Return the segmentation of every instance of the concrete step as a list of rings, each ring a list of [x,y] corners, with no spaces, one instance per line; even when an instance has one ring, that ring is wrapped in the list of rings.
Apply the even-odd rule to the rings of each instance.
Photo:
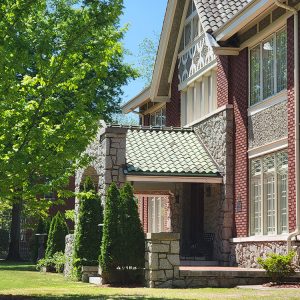
[[[89,283],[97,285],[102,285],[102,278],[99,276],[90,276],[89,279]]]
[[[188,256],[183,256],[179,258],[181,259],[179,260],[184,261],[204,261],[206,260],[205,256],[198,257],[190,256],[192,257]]]
[[[217,261],[209,261],[201,260],[203,261],[197,260],[199,261],[191,260],[181,260],[180,263],[181,266],[219,266],[219,262]]]

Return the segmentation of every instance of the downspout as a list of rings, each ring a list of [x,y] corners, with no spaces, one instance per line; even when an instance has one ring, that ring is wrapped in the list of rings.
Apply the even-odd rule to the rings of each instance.
[[[296,187],[295,186],[296,193],[296,227],[295,231],[289,234],[287,238],[287,252],[291,251],[292,247],[292,238],[300,234],[300,174],[296,174],[300,171],[300,167],[299,136],[299,78],[299,52],[298,21],[299,23],[298,13],[297,9],[289,6],[285,4],[278,0],[274,0],[276,5],[290,11],[294,13],[294,87],[295,109],[295,167]]]

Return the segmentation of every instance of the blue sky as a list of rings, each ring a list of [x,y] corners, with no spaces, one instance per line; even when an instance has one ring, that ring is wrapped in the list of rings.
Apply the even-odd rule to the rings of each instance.
[[[129,29],[123,41],[126,49],[130,51],[132,55],[126,57],[126,62],[134,64],[137,64],[137,57],[139,50],[139,44],[146,38],[150,38],[154,37],[154,33],[160,34],[161,30],[167,2],[167,0],[124,0],[124,14],[121,19],[121,25],[129,24]],[[144,88],[144,82],[141,78],[130,82],[124,89],[123,102],[126,102],[139,93]]]

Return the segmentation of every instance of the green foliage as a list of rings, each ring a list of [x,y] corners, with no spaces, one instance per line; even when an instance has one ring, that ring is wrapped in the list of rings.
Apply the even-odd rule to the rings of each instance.
[[[72,210],[66,210],[65,213],[65,217],[66,219],[71,221],[74,222],[75,222],[75,211],[74,209]]]
[[[139,44],[138,63],[138,70],[141,75],[141,76],[145,83],[145,87],[149,86],[151,84],[153,71],[157,53],[159,41],[159,35],[155,33],[154,34],[152,38],[146,38]]]
[[[126,183],[120,190],[121,206],[121,220],[120,224],[122,232],[122,241],[121,248],[123,249],[122,262],[121,268],[124,269],[138,268],[142,268],[144,265],[145,245],[144,234],[138,212],[138,208],[136,198],[134,197],[133,188],[130,183]]]
[[[62,273],[64,268],[65,260],[65,256],[63,252],[57,252],[51,257],[45,258],[38,261],[36,265],[36,269],[42,271],[43,267],[48,268],[55,270],[58,273]]]
[[[109,272],[117,269],[120,264],[120,260],[124,251],[121,247],[121,242],[122,240],[120,228],[120,212],[121,208],[120,195],[119,191],[115,183],[112,183],[108,189],[107,194],[105,205],[104,213],[104,217],[103,234],[101,248],[100,259],[100,265],[103,272]]]
[[[90,177],[87,177],[84,183],[84,191],[79,194],[80,203],[79,206],[79,212],[77,228],[75,234],[73,262],[74,269],[73,273],[79,280],[81,277],[81,267],[85,265],[89,266],[92,265],[98,265],[98,260],[100,249],[102,235],[100,226],[97,226],[103,222],[102,211],[102,207],[100,198],[97,194],[93,183]]]
[[[65,249],[65,237],[68,233],[68,229],[65,221],[63,216],[59,211],[54,217],[51,222],[47,243],[47,246],[45,256],[47,258],[53,257],[54,253],[62,251],[63,253]]]
[[[125,32],[119,25],[119,20],[123,7],[123,0],[92,0],[88,1],[74,0],[37,0],[33,1],[23,0],[13,1],[3,0],[0,6],[0,132],[1,139],[0,148],[0,184],[1,196],[11,201],[19,194],[23,201],[28,203],[28,212],[31,205],[39,205],[45,201],[36,201],[36,195],[43,195],[54,190],[64,189],[69,177],[77,167],[87,163],[87,158],[81,155],[95,135],[99,125],[99,119],[111,120],[111,114],[119,111],[120,97],[122,93],[121,87],[131,78],[136,77],[136,72],[123,62],[123,48],[121,42]]]
[[[290,252],[286,255],[282,255],[274,253],[272,253],[268,254],[266,259],[259,257],[257,261],[266,271],[268,276],[271,278],[272,282],[276,283],[281,282],[290,275],[294,273],[296,269],[296,267],[294,263],[293,264],[293,259],[296,253],[292,251],[293,252]]]
[[[0,229],[0,252],[4,252],[8,250],[9,242],[9,233],[8,231],[4,229]]]

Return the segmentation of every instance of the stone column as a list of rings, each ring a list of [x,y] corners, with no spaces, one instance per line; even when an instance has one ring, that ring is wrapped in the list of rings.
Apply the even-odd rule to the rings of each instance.
[[[147,233],[146,236],[145,268],[145,278],[146,286],[153,288],[169,288],[177,285],[180,278],[179,275],[179,270],[180,260],[179,253],[180,249],[179,245],[180,235],[179,233]]]
[[[125,183],[125,176],[123,171],[126,161],[126,138],[127,128],[117,127],[108,127],[104,128],[100,131],[100,143],[102,151],[102,167],[99,171],[100,180],[99,185],[99,192],[101,196],[102,203],[105,203],[105,198],[108,186],[114,181],[119,187]]]

